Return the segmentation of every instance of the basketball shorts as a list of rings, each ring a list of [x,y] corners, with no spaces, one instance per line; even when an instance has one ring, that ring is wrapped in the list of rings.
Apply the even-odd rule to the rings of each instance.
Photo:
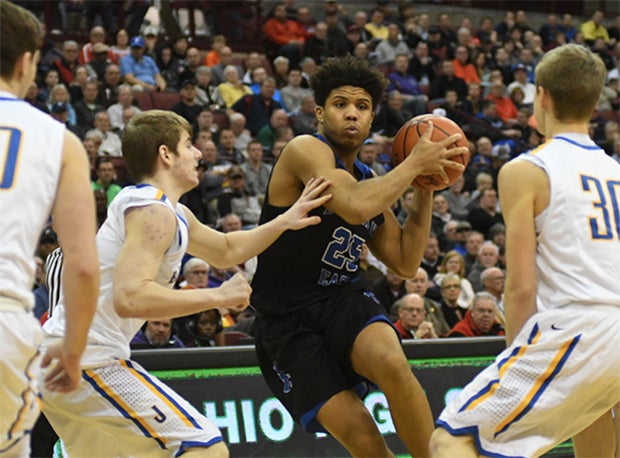
[[[222,441],[220,430],[185,400],[135,362],[128,360],[120,360],[108,365],[82,371],[82,379],[77,390],[66,394],[43,391],[43,412],[62,440],[69,456],[146,457],[170,457],[182,454],[185,449],[195,447],[208,447]]]
[[[0,333],[3,337],[4,342],[0,368],[0,456],[28,456],[30,449],[30,433],[40,413],[38,380],[40,369],[40,357],[38,349],[43,336],[40,325],[31,312],[27,311],[21,303],[5,298],[0,298]]]
[[[481,454],[500,457],[527,457],[538,456],[583,430],[620,401],[620,353],[618,347],[620,332],[620,306],[580,306],[572,305],[540,312],[530,318],[512,345],[500,354],[492,365],[479,374],[444,410],[437,421],[437,426],[444,428],[453,435],[472,435]]]
[[[363,398],[370,389],[367,381],[353,370],[350,357],[351,348],[357,336],[365,327],[374,322],[384,322],[391,327],[391,322],[385,314],[385,310],[372,293],[364,290],[354,290],[287,315],[276,317],[256,317],[256,353],[262,373],[269,387],[296,420],[308,432],[325,431],[315,418],[324,403],[337,393],[353,388]]]

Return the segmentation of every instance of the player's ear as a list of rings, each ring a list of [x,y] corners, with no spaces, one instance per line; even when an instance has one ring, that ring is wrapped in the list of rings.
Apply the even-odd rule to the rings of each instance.
[[[160,158],[166,162],[170,160],[171,153],[166,145],[163,144],[158,147],[158,154]]]
[[[324,111],[323,107],[316,105],[315,108],[315,115],[316,117],[318,122],[321,123],[323,122]]]

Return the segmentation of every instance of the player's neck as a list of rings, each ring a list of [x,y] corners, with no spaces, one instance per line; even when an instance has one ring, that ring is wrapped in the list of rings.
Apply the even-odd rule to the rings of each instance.
[[[19,95],[20,91],[19,84],[13,80],[9,81],[3,80],[5,79],[0,79],[0,91],[2,91],[10,93],[16,96],[17,97],[21,98]]]
[[[555,122],[551,122],[545,130],[545,134],[548,139],[560,134],[571,133],[585,134],[588,135],[589,133],[588,124],[583,122],[569,123]]]
[[[155,187],[163,192],[171,203],[176,206],[178,202],[180,197],[186,191],[179,190],[169,178],[164,176],[158,175],[154,175],[156,176],[148,177],[139,184],[147,184],[151,186]]]

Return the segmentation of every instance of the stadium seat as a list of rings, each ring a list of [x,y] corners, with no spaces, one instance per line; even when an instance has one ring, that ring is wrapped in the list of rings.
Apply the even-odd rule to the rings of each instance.
[[[141,110],[145,111],[153,109],[153,103],[150,92],[146,91],[134,91],[133,93],[134,99]]]
[[[157,109],[166,110],[170,110],[174,105],[180,101],[180,94],[173,92],[152,92],[151,95],[153,103],[153,108]]]

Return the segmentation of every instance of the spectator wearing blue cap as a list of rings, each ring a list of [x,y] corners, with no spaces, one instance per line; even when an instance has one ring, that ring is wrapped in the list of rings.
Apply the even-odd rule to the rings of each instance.
[[[161,91],[165,91],[166,87],[166,83],[159,70],[154,60],[150,57],[144,55],[145,41],[141,36],[134,36],[130,42],[130,54],[122,58],[120,62],[120,70],[125,83],[131,84],[134,90]]]

